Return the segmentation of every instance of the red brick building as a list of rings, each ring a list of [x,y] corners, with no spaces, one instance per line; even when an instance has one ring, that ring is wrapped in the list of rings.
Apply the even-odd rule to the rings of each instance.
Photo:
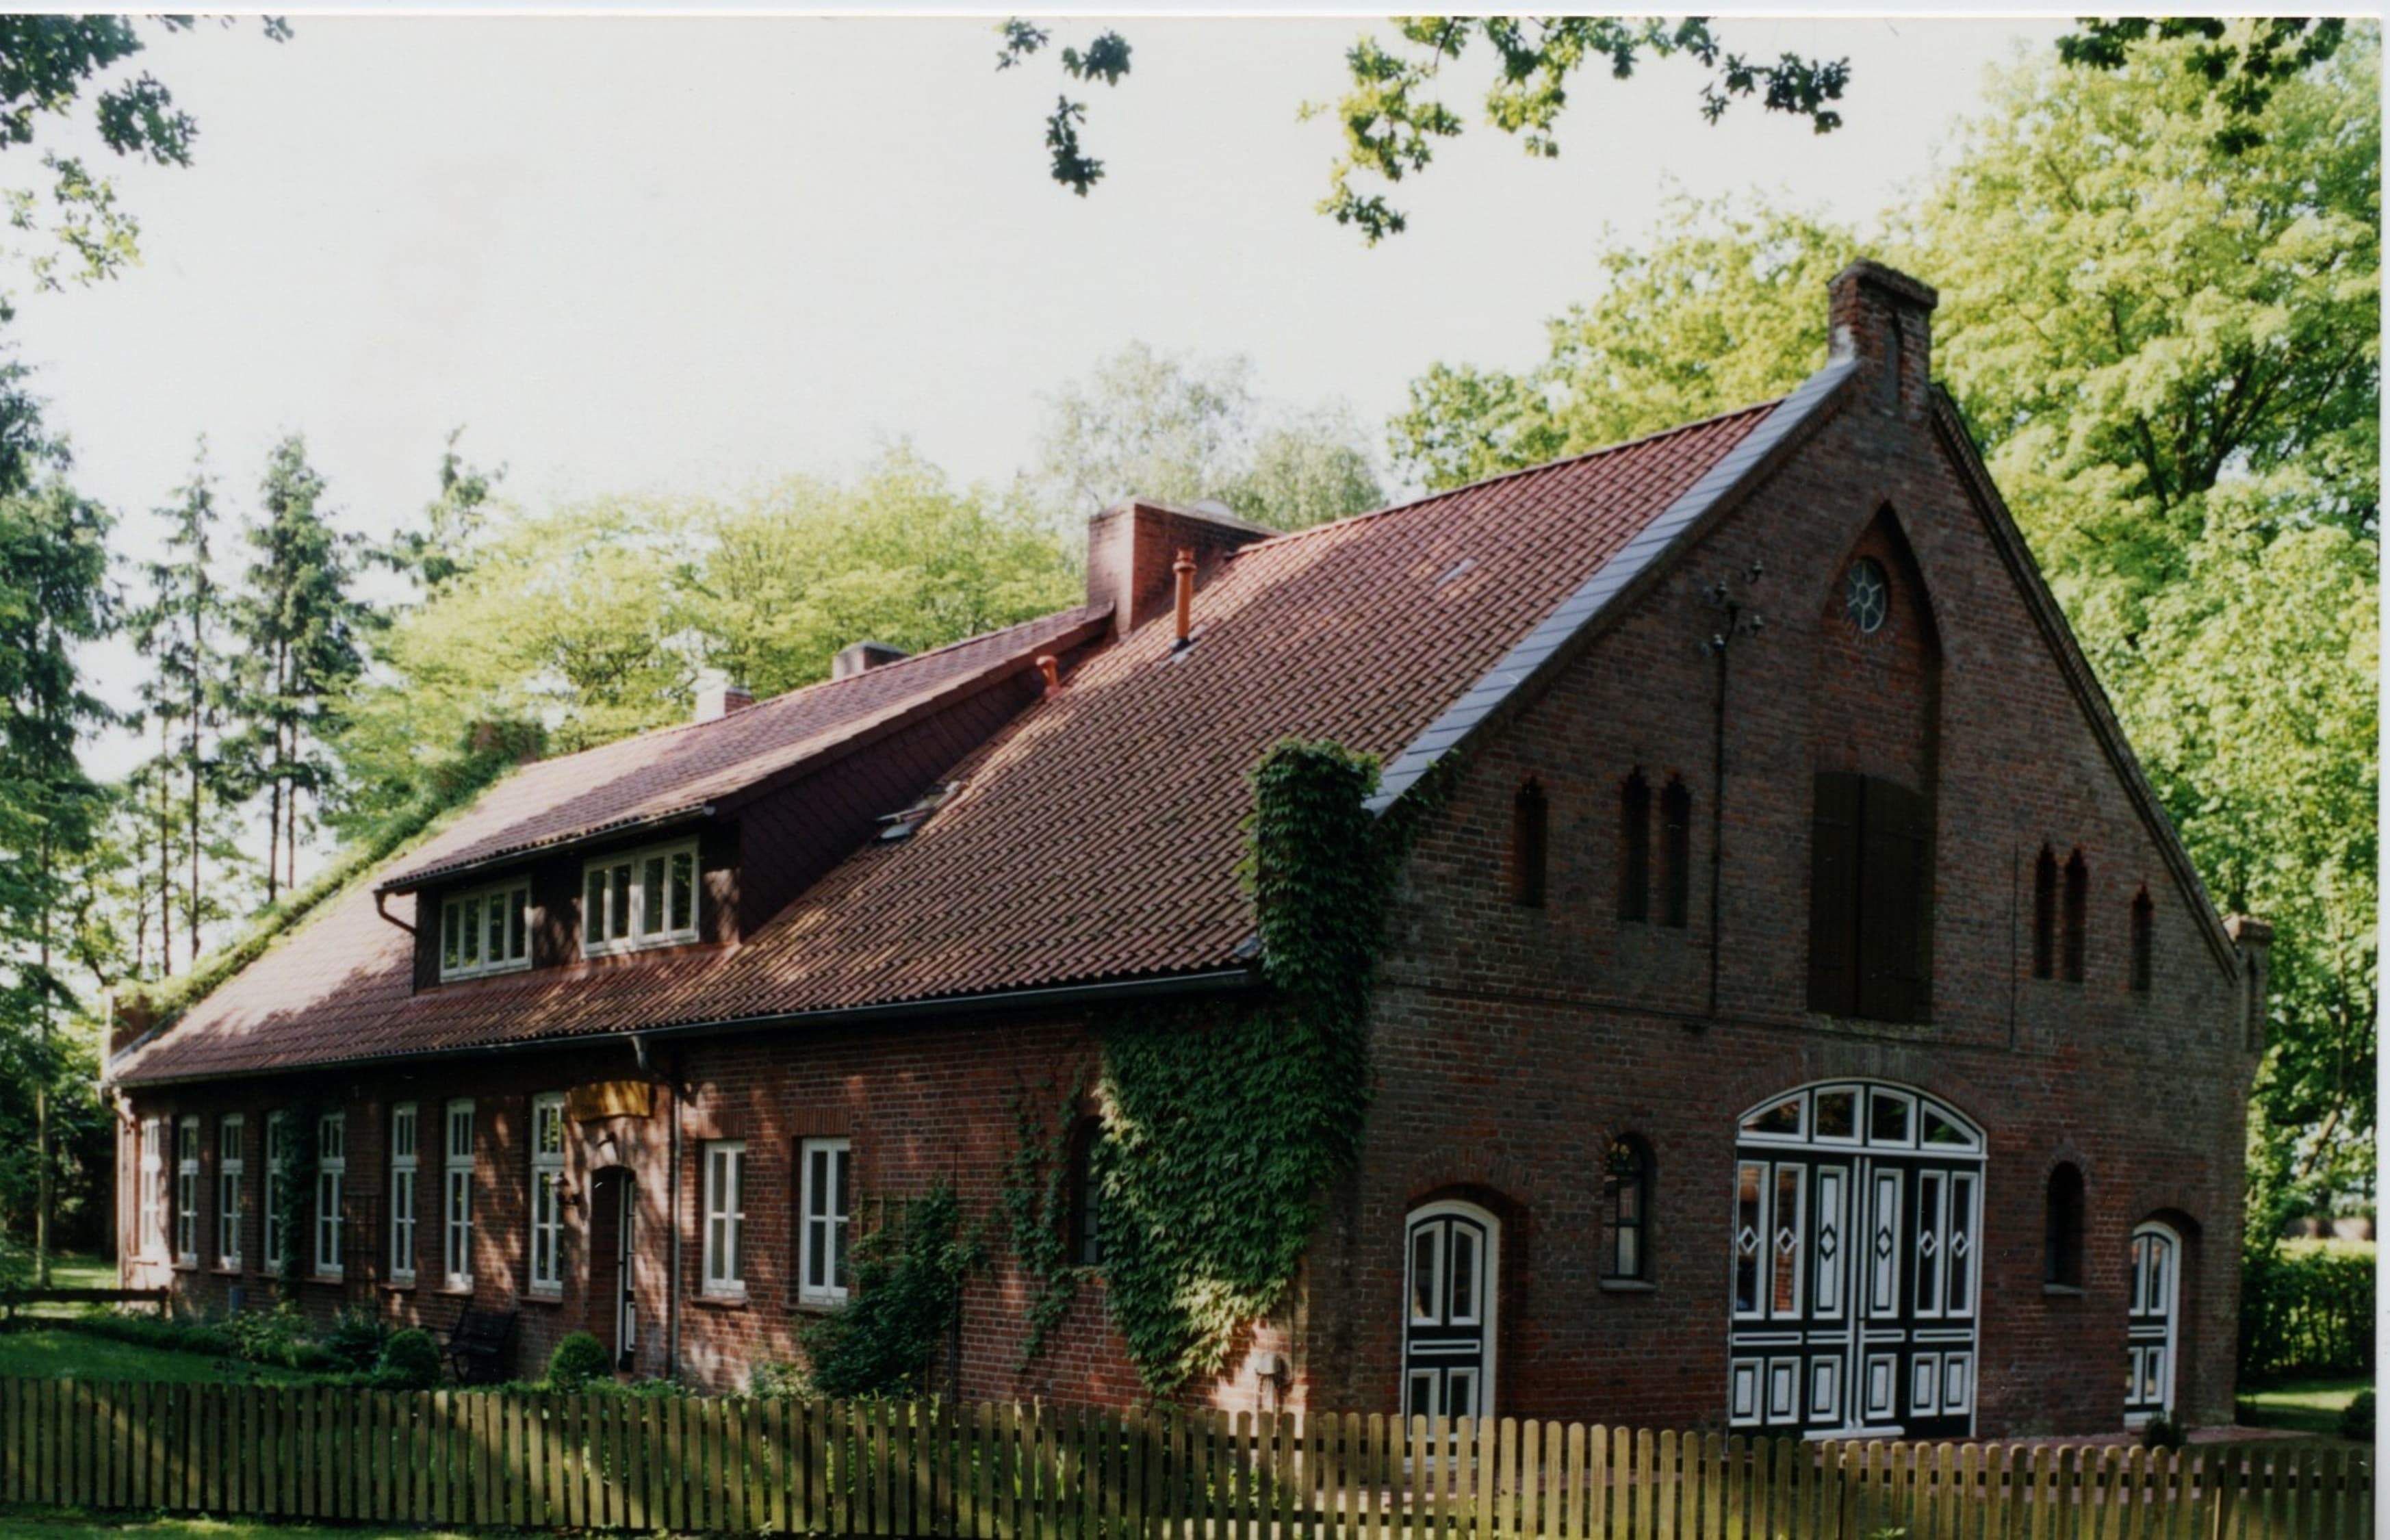
[[[1093,521],[1086,607],[910,659],[852,648],[837,679],[765,703],[717,695],[691,725],[522,768],[185,1014],[117,1054],[124,1274],[214,1308],[272,1293],[279,1251],[300,1247],[301,1301],[443,1323],[468,1300],[516,1309],[522,1373],[566,1330],[593,1329],[634,1368],[726,1385],[792,1352],[795,1322],[843,1303],[847,1235],[868,1203],[951,1180],[970,1213],[999,1213],[1020,1099],[1100,1079],[1102,1021],[1197,995],[1234,1010],[1264,988],[1240,862],[1252,766],[1289,732],[1381,756],[1384,810],[1442,764],[1445,791],[1400,869],[1369,1017],[1372,1107],[1287,1303],[1203,1394],[1230,1405],[1420,1407],[1681,1425],[1996,1433],[2106,1429],[2166,1405],[2197,1422],[2230,1416],[2244,1097],[2260,1040],[2266,928],[2212,909],[1947,399],[1928,384],[1930,289],[1865,263],[1832,286],[1833,358],[1783,400],[1294,535],[1137,502]],[[1044,1354],[1021,1363],[1030,1278],[1001,1244],[969,1287],[951,1373],[965,1395],[1127,1400],[1139,1392],[1096,1268]],[[300,1109],[320,1135],[303,1234],[278,1235],[268,1130]],[[1173,612],[1179,551],[1193,552],[1191,610]]]

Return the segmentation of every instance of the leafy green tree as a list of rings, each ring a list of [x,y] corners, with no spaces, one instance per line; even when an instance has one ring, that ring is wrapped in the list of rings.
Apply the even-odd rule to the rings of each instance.
[[[2332,55],[2345,39],[2346,20],[2341,18],[2272,17],[2235,25],[2219,17],[2133,18],[2082,19],[2080,32],[2059,39],[2060,57],[2069,64],[2106,70],[2121,69],[2143,45],[2186,39],[2197,40],[2188,50],[2173,50],[2182,65],[2203,83],[2223,116],[2209,142],[2221,152],[2234,155],[2263,142],[2264,133],[2255,121],[2270,103],[2274,88]]]
[[[1049,400],[1038,462],[1029,476],[1032,494],[1060,520],[1074,525],[1124,497],[1135,495],[1182,505],[1207,499],[1221,501],[1243,517],[1281,529],[1298,528],[1377,507],[1383,498],[1368,455],[1348,416],[1330,408],[1299,415],[1270,410],[1254,394],[1250,363],[1240,356],[1206,360],[1161,353],[1134,341],[1099,362],[1086,380],[1069,382]]]
[[[328,742],[340,726],[339,708],[362,669],[361,634],[370,622],[369,612],[352,592],[361,541],[332,527],[328,509],[321,507],[326,483],[307,460],[303,440],[294,433],[274,446],[261,487],[262,519],[244,533],[254,555],[233,613],[233,631],[243,651],[238,708],[251,776],[268,798],[268,853],[264,876],[269,905],[283,888],[295,886],[302,795],[323,800],[332,784]]]
[[[462,572],[471,561],[473,549],[488,521],[490,497],[506,472],[503,467],[487,470],[466,461],[457,447],[465,429],[461,425],[448,434],[438,474],[438,494],[425,507],[423,527],[402,532],[374,555],[380,562],[413,577],[424,592],[435,592]]]
[[[1608,278],[1600,298],[1548,323],[1548,357],[1518,375],[1438,363],[1410,387],[1410,407],[1389,425],[1396,464],[1431,489],[1442,489],[1623,441],[1780,395],[1818,366],[1828,350],[1823,299],[1828,280],[1859,250],[1856,232],[1762,200],[1725,198],[1711,202],[1679,199],[1643,245],[1612,250],[1600,259]]]

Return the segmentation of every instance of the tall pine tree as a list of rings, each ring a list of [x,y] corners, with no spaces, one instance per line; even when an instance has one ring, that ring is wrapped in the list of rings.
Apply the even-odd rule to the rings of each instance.
[[[270,904],[295,884],[302,796],[321,800],[329,785],[332,762],[326,745],[338,727],[340,701],[361,670],[360,633],[367,613],[352,594],[360,540],[332,528],[322,504],[327,483],[309,463],[302,437],[294,433],[274,446],[261,487],[262,517],[246,533],[253,554],[243,592],[233,610],[234,632],[241,646],[239,713],[246,723],[242,738],[254,780],[269,802],[265,899]]]
[[[202,948],[201,922],[207,912],[202,863],[209,801],[222,796],[225,776],[214,743],[225,701],[222,644],[227,622],[225,598],[215,581],[212,566],[214,534],[220,517],[203,439],[177,504],[159,513],[167,521],[166,559],[148,565],[149,600],[134,617],[135,640],[153,669],[140,689],[145,711],[161,735],[154,794],[158,804],[157,853],[161,974],[173,973],[173,913],[180,905],[188,956],[195,960]],[[173,868],[181,866],[179,892]]]

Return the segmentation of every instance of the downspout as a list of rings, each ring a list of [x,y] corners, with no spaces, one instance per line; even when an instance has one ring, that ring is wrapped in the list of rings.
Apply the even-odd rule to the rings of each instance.
[[[668,1213],[669,1247],[667,1320],[667,1377],[677,1380],[681,1370],[680,1327],[684,1241],[682,1234],[682,1130],[681,1055],[676,1049],[672,1056],[672,1077],[667,1090],[672,1105]]]
[[[1723,823],[1727,769],[1725,733],[1728,647],[1722,644],[1715,647],[1716,678],[1714,704],[1713,831],[1710,863],[1708,991],[1707,1015],[1713,1022],[1718,1015],[1722,947],[1720,931],[1721,918]]]

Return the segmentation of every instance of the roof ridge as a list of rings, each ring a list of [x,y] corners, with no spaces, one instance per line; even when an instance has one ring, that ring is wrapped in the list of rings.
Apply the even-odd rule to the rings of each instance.
[[[1422,494],[1418,497],[1248,544],[1229,553],[1230,558],[1395,513],[1403,512],[1509,481],[1557,471],[1596,458],[1638,448],[1754,413],[1780,407],[1793,392],[1783,394],[1556,459],[1497,473],[1461,485]]]

